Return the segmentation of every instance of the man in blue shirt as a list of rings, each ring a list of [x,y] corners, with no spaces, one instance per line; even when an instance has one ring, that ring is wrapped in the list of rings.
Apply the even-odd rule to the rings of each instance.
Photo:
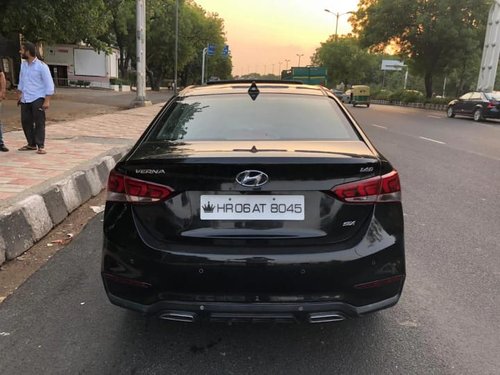
[[[34,44],[29,42],[24,42],[21,47],[20,52],[21,56],[24,60],[21,65],[18,89],[18,97],[21,108],[21,121],[27,144],[18,150],[23,151],[36,150],[40,154],[45,154],[45,112],[50,106],[50,98],[54,93],[54,84],[48,66],[36,57],[36,48]]]

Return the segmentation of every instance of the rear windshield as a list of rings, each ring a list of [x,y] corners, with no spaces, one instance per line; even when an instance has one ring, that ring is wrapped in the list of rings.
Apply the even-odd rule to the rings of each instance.
[[[500,92],[492,92],[488,93],[485,93],[485,97],[486,96],[488,100],[493,100],[500,101]]]
[[[248,94],[236,95],[227,95],[195,96],[181,99],[171,105],[146,141],[159,141],[163,140],[174,141],[237,140],[360,140],[336,102],[329,98],[316,96],[260,94],[254,102]]]

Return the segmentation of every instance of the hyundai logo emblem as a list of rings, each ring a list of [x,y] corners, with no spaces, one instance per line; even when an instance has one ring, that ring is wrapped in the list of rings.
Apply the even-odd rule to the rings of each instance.
[[[269,181],[269,177],[266,173],[256,170],[246,170],[239,173],[236,177],[236,182],[243,186],[248,187],[257,187],[261,186],[265,184]]]

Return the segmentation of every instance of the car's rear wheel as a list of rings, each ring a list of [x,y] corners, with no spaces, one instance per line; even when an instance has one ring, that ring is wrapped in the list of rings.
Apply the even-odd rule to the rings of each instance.
[[[482,111],[482,109],[478,108],[474,111],[473,116],[473,120],[477,122],[485,120],[484,119]]]
[[[448,118],[452,118],[455,117],[455,114],[452,106],[449,106],[447,110],[447,116]]]

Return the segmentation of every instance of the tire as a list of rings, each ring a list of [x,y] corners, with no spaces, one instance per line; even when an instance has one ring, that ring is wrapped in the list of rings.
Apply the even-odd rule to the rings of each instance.
[[[473,117],[474,121],[479,122],[484,120],[483,114],[482,113],[482,109],[480,108],[476,108],[473,113]]]
[[[455,114],[452,106],[449,106],[447,110],[447,117],[450,118],[454,118],[455,116]]]

